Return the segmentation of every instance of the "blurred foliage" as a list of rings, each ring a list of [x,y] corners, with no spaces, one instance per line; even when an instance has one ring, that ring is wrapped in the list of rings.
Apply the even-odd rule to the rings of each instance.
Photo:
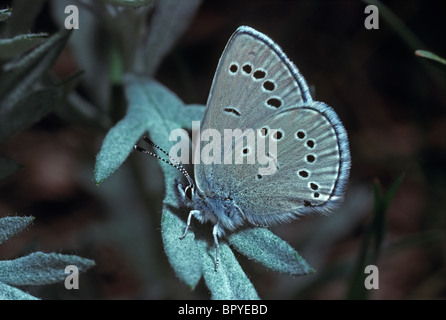
[[[39,83],[59,56],[69,37],[69,32],[60,32],[45,41],[45,34],[25,34],[16,36],[10,39],[0,39],[0,58],[2,70],[0,77],[0,144],[38,121],[54,108],[61,95],[62,89],[56,86],[46,86]],[[78,268],[82,272],[94,265],[94,261],[76,256],[53,253],[34,252],[26,256],[12,260],[0,260],[0,299],[33,300],[37,298],[15,287],[15,286],[48,284],[63,281],[67,276],[64,272],[66,265],[75,264]],[[0,219],[0,244],[23,229],[35,219],[31,217],[6,217]],[[3,178],[12,174],[22,166],[9,158],[0,157],[0,177]],[[2,9],[2,20],[7,21],[9,17]]]
[[[15,0],[0,3],[0,216],[15,214],[35,216],[34,226],[0,246],[1,256],[24,256],[38,247],[50,251],[75,252],[95,260],[96,266],[81,276],[81,290],[69,292],[59,284],[26,288],[30,295],[45,298],[207,298],[209,286],[212,298],[235,298],[240,291],[253,298],[358,299],[444,298],[446,291],[446,274],[444,262],[445,224],[446,99],[445,94],[446,82],[440,57],[445,55],[445,4],[440,2],[404,1],[314,1],[260,2],[238,1],[236,7],[223,2],[201,1],[59,0]],[[279,44],[312,84],[317,98],[328,102],[339,114],[349,134],[353,162],[351,182],[344,207],[329,217],[314,217],[274,228],[274,232],[288,241],[283,251],[265,250],[265,254],[290,252],[293,257],[295,247],[317,271],[304,277],[291,278],[265,269],[249,260],[260,261],[237,232],[221,245],[222,259],[234,261],[221,270],[221,279],[214,279],[201,268],[213,264],[213,250],[207,224],[180,242],[175,236],[183,231],[186,212],[179,210],[173,187],[178,172],[151,159],[130,155],[133,144],[146,131],[161,146],[166,147],[168,128],[173,125],[187,128],[191,119],[200,120],[218,59],[230,34],[240,25],[246,24],[266,33]],[[380,271],[380,289],[367,291],[363,287],[364,265],[375,263]],[[366,30],[363,25],[366,4],[375,4],[381,13],[379,30]],[[79,7],[79,30],[64,31],[65,8],[70,3]],[[274,244],[273,234],[265,229],[240,230],[268,248],[267,237]],[[260,260],[279,263],[266,267],[275,271],[283,260],[269,256]],[[244,252],[248,258],[232,253],[231,247]],[[171,267],[187,285],[179,285]],[[385,191],[377,184],[370,187],[377,178]],[[404,181],[396,177],[405,172]],[[230,277],[239,274],[239,282]]]
[[[363,235],[356,264],[354,268],[349,290],[346,295],[348,299],[366,299],[370,291],[364,287],[365,276],[364,271],[368,265],[376,265],[380,254],[381,247],[385,234],[385,215],[394,198],[399,186],[402,182],[404,176],[402,175],[396,179],[390,187],[388,192],[384,195],[378,180],[374,182],[373,189],[374,200],[372,221],[369,224]]]
[[[442,69],[444,73],[446,69],[446,59],[443,58],[431,52],[424,50],[416,50],[415,53],[415,55],[428,59],[437,65],[439,65],[443,68]]]

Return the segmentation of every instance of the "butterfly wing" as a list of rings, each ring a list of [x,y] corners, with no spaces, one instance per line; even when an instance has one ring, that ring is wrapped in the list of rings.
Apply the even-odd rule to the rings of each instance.
[[[348,142],[341,123],[332,109],[325,105],[312,100],[306,82],[294,65],[274,42],[266,36],[249,27],[240,27],[230,39],[219,62],[212,86],[201,128],[202,133],[209,129],[218,131],[221,137],[220,152],[224,153],[224,140],[225,130],[235,129],[256,131],[265,127],[282,130],[283,137],[278,142],[277,154],[267,156],[268,159],[274,158],[277,168],[275,174],[259,176],[260,163],[246,164],[224,164],[223,157],[220,164],[213,163],[209,164],[195,162],[195,178],[198,188],[207,196],[218,195],[231,197],[244,213],[248,219],[254,222],[268,222],[269,217],[276,220],[281,220],[297,212],[302,212],[309,207],[323,207],[341,194],[343,182],[337,182],[340,178],[349,175],[345,168],[349,167]],[[310,135],[318,138],[318,142],[314,144],[314,152],[327,148],[334,154],[325,156],[321,153],[310,168],[303,158],[310,154],[305,144]],[[230,155],[231,159],[261,153],[256,142],[247,145],[248,149],[245,155],[242,149],[233,148],[237,141],[233,141]],[[295,138],[287,138],[297,134],[297,128],[304,128],[307,139],[302,142]],[[298,171],[307,170],[311,178],[300,179]],[[207,142],[195,141],[201,147],[195,150],[204,150]],[[317,190],[312,184],[313,179],[317,182]]]
[[[232,35],[221,57],[214,77],[201,127],[201,131],[208,129],[217,129],[222,135],[224,129],[247,128],[276,112],[281,108],[307,102],[312,100],[306,82],[293,64],[273,41],[263,34],[249,27],[242,26]],[[210,177],[214,176],[214,172],[220,170],[219,166],[200,164],[196,164],[194,168],[197,186],[205,191],[213,187],[208,184]],[[201,146],[194,150],[201,150],[205,143],[198,141],[193,141]],[[194,163],[199,162],[194,158]]]

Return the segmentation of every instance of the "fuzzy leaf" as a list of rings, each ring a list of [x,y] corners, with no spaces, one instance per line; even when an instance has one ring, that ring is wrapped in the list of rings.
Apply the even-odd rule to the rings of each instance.
[[[187,128],[190,129],[192,125],[192,121],[202,121],[204,114],[205,109],[205,105],[197,104],[190,104],[185,106],[185,108],[180,110],[179,116],[178,119],[175,119],[179,126],[183,128]]]
[[[169,104],[163,104],[164,96],[170,97],[170,94],[165,92],[163,88],[154,81],[138,81],[134,76],[129,76],[126,87],[126,94],[128,101],[128,108],[125,117],[117,123],[114,127],[110,129],[105,138],[96,160],[95,177],[96,182],[100,183],[120,167],[132,150],[134,145],[144,132],[153,127],[157,126],[157,122],[163,122],[158,109],[163,106],[169,106]],[[179,103],[175,100],[174,103]],[[162,141],[169,141],[167,139]]]
[[[0,218],[0,243],[1,243],[8,239],[12,236],[18,233],[28,226],[34,219],[34,217],[3,217],[5,218]]]
[[[272,270],[287,274],[299,276],[315,272],[314,269],[287,243],[275,235],[270,230],[263,228],[247,228],[231,234],[228,238],[229,243],[241,253],[251,259],[264,265]]]
[[[0,300],[39,300],[39,299],[19,289],[10,286],[1,282],[0,283]]]
[[[48,35],[40,32],[39,34],[25,34],[16,36],[10,39],[0,39],[0,60],[8,60],[13,58],[21,54],[35,46],[43,41]]]
[[[215,247],[211,245],[207,241],[199,240],[198,243],[202,252],[203,274],[204,278],[214,300],[258,300],[259,298],[257,293],[254,287],[242,269],[229,246],[225,243],[220,243],[220,257],[221,263],[216,272],[215,267]]]
[[[144,132],[149,131],[151,136],[154,141],[164,146],[168,141],[170,131],[179,127],[184,118],[183,115],[190,110],[197,110],[196,106],[189,108],[184,106],[183,102],[172,92],[154,80],[142,77],[138,77],[133,75],[128,75],[124,78],[126,83],[125,87],[128,104],[128,108],[125,117],[118,122],[113,128],[111,128],[104,139],[101,149],[97,156],[95,170],[95,180],[98,184],[104,180],[119,168],[132,150],[134,145]],[[171,119],[173,115],[177,115],[179,120],[178,123]]]
[[[195,288],[202,275],[201,256],[199,251],[196,246],[195,240],[195,236],[193,232],[188,232],[185,238],[180,240],[179,238],[184,232],[186,225],[184,221],[182,220],[169,209],[169,206],[164,205],[161,224],[162,228],[162,237],[165,251],[169,261],[179,278],[183,280],[191,289]]]
[[[22,165],[8,158],[2,157],[0,157],[0,179],[2,179],[12,174],[21,168],[22,168]]]
[[[89,259],[83,258],[73,255],[67,255],[55,253],[51,253],[35,252],[23,257],[11,260],[0,261],[0,282],[1,282],[11,285],[38,285],[55,283],[64,280],[67,276],[64,269],[69,265],[75,265],[79,270],[79,272],[83,272],[95,265],[94,261]]]
[[[153,75],[164,57],[171,49],[186,29],[193,17],[202,0],[163,0],[158,2],[147,37],[145,49],[140,52],[145,57],[146,71],[147,74]]]
[[[0,73],[0,97],[3,97],[0,101],[0,111],[4,114],[10,111],[22,99],[29,95],[36,83],[47,71],[54,63],[59,55],[62,51],[71,32],[62,31],[47,39],[44,43],[18,60],[14,60],[2,66],[4,72]]]

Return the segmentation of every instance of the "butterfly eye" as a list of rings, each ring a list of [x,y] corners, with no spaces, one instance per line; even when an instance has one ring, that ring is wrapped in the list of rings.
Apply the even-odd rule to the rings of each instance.
[[[190,185],[186,187],[185,190],[185,194],[188,199],[192,200],[193,194],[194,193],[193,186],[190,186]]]

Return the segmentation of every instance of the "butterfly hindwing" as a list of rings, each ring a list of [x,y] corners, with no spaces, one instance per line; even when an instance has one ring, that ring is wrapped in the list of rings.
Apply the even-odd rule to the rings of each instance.
[[[331,108],[319,101],[306,105],[287,109],[266,119],[259,127],[260,132],[266,133],[264,139],[269,142],[265,151],[265,155],[270,161],[266,164],[260,165],[262,152],[256,152],[256,165],[250,165],[246,164],[229,166],[227,174],[238,177],[235,189],[234,200],[244,211],[248,219],[254,222],[268,224],[285,220],[291,216],[317,211],[326,212],[339,202],[342,198],[350,163],[350,157],[346,140],[346,134],[339,120]],[[274,170],[270,170],[267,174],[261,174],[259,169],[274,165]],[[262,145],[257,139],[256,150]],[[276,143],[276,148],[272,148],[271,140]]]

